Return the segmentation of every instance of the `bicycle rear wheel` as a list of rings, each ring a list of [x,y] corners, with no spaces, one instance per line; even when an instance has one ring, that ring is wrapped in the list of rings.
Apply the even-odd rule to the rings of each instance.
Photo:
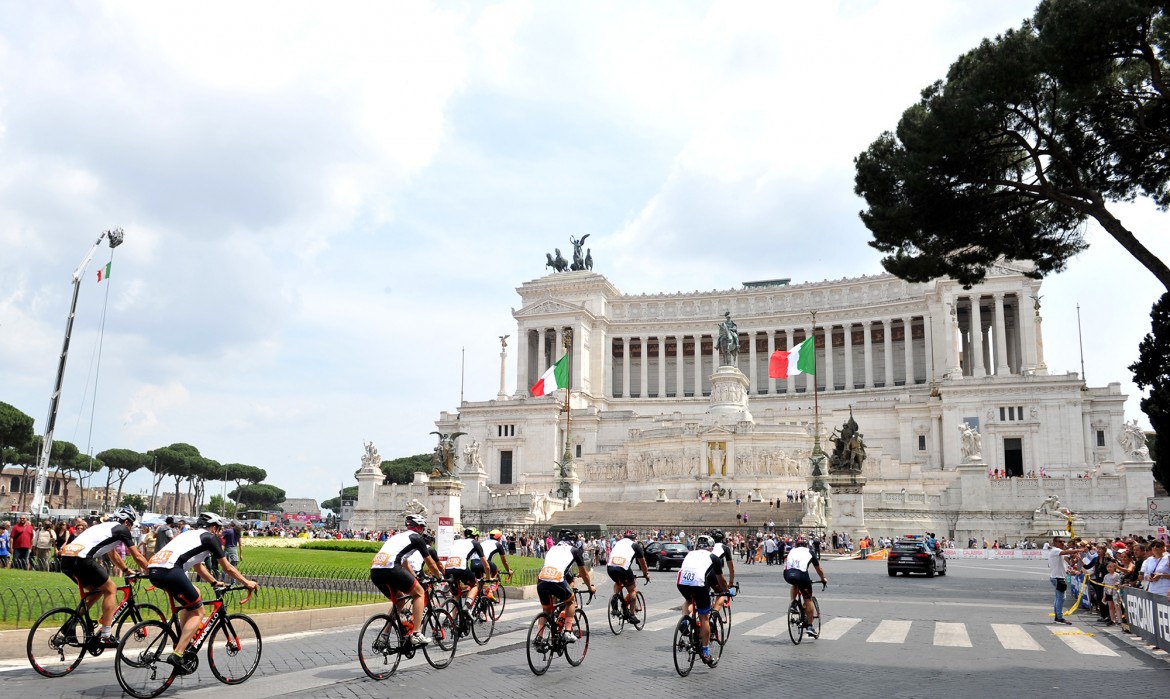
[[[578,666],[583,662],[588,650],[590,636],[588,618],[583,610],[577,608],[574,618],[574,628],[569,633],[578,640],[574,643],[566,644],[564,653],[567,661],[573,666]]]
[[[552,644],[552,637],[555,627],[552,617],[546,613],[541,613],[534,618],[530,626],[527,637],[526,650],[528,663],[533,673],[538,676],[543,675],[548,669],[551,663],[553,655]]]
[[[685,677],[689,674],[695,661],[697,644],[692,638],[692,634],[698,631],[691,629],[693,625],[689,617],[684,616],[675,627],[672,649],[673,653],[674,664],[679,675]]]
[[[124,635],[124,631],[128,630],[140,622],[149,620],[167,623],[168,617],[157,606],[150,604],[141,604],[127,608],[120,617],[114,620],[114,636],[119,639]]]
[[[608,621],[611,632],[615,635],[620,635],[624,628],[625,622],[625,608],[620,599],[619,594],[614,594],[610,600],[607,613]]]
[[[178,638],[172,625],[148,619],[133,626],[121,637],[115,657],[115,673],[119,684],[125,692],[138,699],[149,699],[159,695],[169,687],[177,676],[175,668],[164,659],[172,653]]]
[[[471,612],[471,630],[473,638],[478,645],[484,645],[490,640],[494,632],[495,622],[490,613],[490,605],[486,597],[480,596],[476,601]]]
[[[401,659],[400,649],[407,643],[399,624],[395,624],[388,614],[377,614],[370,618],[363,627],[359,635],[359,660],[363,670],[372,679],[381,680],[393,674],[396,670]]]
[[[637,606],[637,611],[634,612],[638,621],[632,625],[639,631],[644,628],[648,613],[644,597],[641,591],[636,592]]]
[[[257,668],[261,658],[263,645],[260,631],[252,619],[242,614],[234,614],[228,616],[213,630],[207,650],[207,656],[210,668],[217,679],[224,684],[239,684],[250,678]]]
[[[818,600],[814,596],[811,599],[814,609],[814,617],[810,622],[814,629],[818,638],[821,630],[821,617]]]
[[[437,669],[446,668],[451,662],[455,654],[458,638],[458,630],[456,621],[446,609],[433,609],[426,612],[424,616],[423,634],[431,637],[431,642],[422,649],[428,664]]]
[[[790,604],[787,615],[788,634],[795,645],[799,645],[804,635],[804,627],[803,610],[799,597]]]
[[[81,616],[73,609],[61,607],[47,611],[35,622],[29,632],[26,649],[28,659],[35,671],[46,677],[54,678],[64,676],[76,668],[84,657],[91,635],[87,619]]]

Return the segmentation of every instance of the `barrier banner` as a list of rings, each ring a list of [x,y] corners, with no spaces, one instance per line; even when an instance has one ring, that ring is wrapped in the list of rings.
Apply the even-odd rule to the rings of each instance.
[[[1044,559],[1044,551],[1039,549],[955,549],[947,548],[942,550],[946,559],[987,559],[998,560],[1011,559],[1040,560]]]
[[[1134,588],[1121,588],[1122,600],[1127,612],[1130,629],[1145,641],[1165,651],[1170,652],[1170,602],[1164,595],[1154,595],[1147,591]]]

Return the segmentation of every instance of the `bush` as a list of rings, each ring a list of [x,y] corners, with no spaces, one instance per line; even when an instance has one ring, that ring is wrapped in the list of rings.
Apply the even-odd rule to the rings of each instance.
[[[355,552],[364,552],[375,553],[379,551],[383,542],[361,540],[343,539],[338,540],[312,540],[306,541],[298,548],[305,549],[310,549]]]

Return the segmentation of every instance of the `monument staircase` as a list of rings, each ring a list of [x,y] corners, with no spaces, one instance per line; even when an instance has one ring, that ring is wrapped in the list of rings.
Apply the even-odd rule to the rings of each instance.
[[[727,531],[762,527],[770,520],[775,522],[777,531],[796,532],[805,511],[802,503],[790,503],[782,498],[778,509],[774,502],[742,502],[738,507],[734,500],[703,502],[584,502],[570,509],[555,513],[544,526],[554,529],[561,525],[604,524],[612,531],[628,528],[639,530],[658,528],[674,531],[681,529],[688,532],[697,532],[718,527]],[[747,527],[736,517],[737,513],[749,515]]]

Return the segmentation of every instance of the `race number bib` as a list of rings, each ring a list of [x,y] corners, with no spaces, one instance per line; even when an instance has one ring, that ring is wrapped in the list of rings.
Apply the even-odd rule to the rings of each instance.
[[[375,555],[370,567],[386,567],[390,560],[390,555],[387,553],[380,552]]]
[[[696,575],[694,571],[689,570],[685,570],[680,573],[680,580],[681,584],[688,585],[694,585],[696,580]]]
[[[611,559],[609,565],[622,566],[624,567],[627,563],[627,558],[620,556],[618,556]]]
[[[60,554],[63,557],[76,557],[83,550],[84,546],[82,545],[70,543],[62,547]]]
[[[162,565],[168,563],[172,555],[172,551],[166,550],[161,550],[154,554],[149,561],[150,566]]]
[[[541,570],[538,577],[541,580],[553,582],[562,582],[564,578],[564,572],[556,566],[544,566]]]
[[[465,561],[463,557],[457,556],[448,556],[448,557],[445,563],[445,567],[450,568],[454,567],[459,568],[463,567]]]

